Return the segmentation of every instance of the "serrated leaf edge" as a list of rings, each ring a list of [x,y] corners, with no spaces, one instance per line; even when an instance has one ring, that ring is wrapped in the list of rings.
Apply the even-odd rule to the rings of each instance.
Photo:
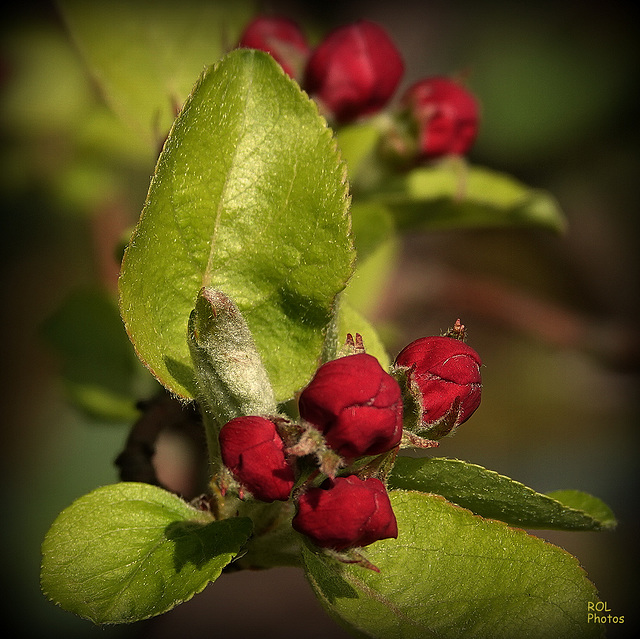
[[[561,506],[563,510],[580,516],[593,522],[595,527],[586,529],[576,528],[557,528],[551,527],[547,528],[522,524],[518,524],[525,528],[543,530],[547,529],[552,530],[567,530],[576,531],[586,530],[590,531],[611,530],[615,527],[616,523],[609,525],[601,522],[587,512],[582,510],[567,506],[560,501],[543,493],[539,492],[519,481],[477,464],[454,458],[427,458],[430,460],[441,460],[477,469],[494,476],[500,479],[505,480],[523,489],[532,496],[557,505]],[[390,484],[393,484],[392,478],[393,472],[390,478]],[[503,522],[511,526],[514,525],[507,522]],[[451,503],[456,503],[444,497]],[[483,515],[478,515],[486,519],[492,519],[481,516]],[[435,493],[423,493],[426,494],[437,494]],[[408,490],[400,488],[399,490]],[[418,490],[415,492],[423,492]]]

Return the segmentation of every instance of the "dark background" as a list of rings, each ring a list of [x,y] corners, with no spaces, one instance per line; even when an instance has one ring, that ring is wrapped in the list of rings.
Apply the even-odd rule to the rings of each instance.
[[[454,438],[443,440],[437,454],[465,459],[507,475],[543,492],[565,487],[587,491],[607,501],[620,520],[615,533],[535,532],[577,556],[614,615],[625,615],[625,624],[607,628],[610,637],[632,636],[639,628],[637,575],[638,511],[638,325],[638,70],[637,23],[631,2],[522,3],[490,1],[480,2],[269,2],[264,9],[292,16],[321,33],[325,28],[366,17],[385,25],[406,58],[405,86],[424,75],[464,73],[483,106],[483,124],[470,161],[512,174],[523,182],[553,192],[568,217],[569,229],[563,237],[537,230],[488,230],[418,234],[404,239],[398,268],[375,315],[393,355],[414,337],[439,333],[460,316],[469,329],[469,343],[480,352],[485,365],[482,407]],[[104,274],[96,266],[95,226],[49,202],[36,180],[21,189],[8,188],[13,159],[3,152],[2,230],[0,237],[2,320],[2,550],[7,628],[17,623],[15,636],[126,637],[222,636],[227,637],[340,637],[342,632],[323,614],[300,573],[293,569],[228,575],[168,615],[128,627],[98,629],[54,607],[38,592],[39,545],[54,516],[74,499],[117,478],[113,461],[126,439],[127,424],[93,423],[67,403],[59,377],[59,361],[41,339],[40,326],[72,289]],[[3,46],[29,25],[59,26],[54,4],[29,2],[7,14],[2,32]],[[15,72],[3,54],[0,70],[3,90],[10,91]],[[8,133],[3,109],[3,142]],[[139,190],[139,206],[147,192]]]

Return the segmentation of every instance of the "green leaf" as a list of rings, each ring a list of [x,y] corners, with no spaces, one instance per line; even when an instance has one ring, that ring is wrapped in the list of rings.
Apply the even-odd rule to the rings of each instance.
[[[194,397],[193,375],[186,338],[188,318],[203,285],[223,291],[240,309],[253,335],[279,402],[288,399],[311,377],[322,349],[323,333],[331,319],[334,301],[351,274],[354,255],[349,234],[348,198],[344,164],[340,160],[331,131],[317,113],[317,108],[269,55],[257,51],[235,50],[202,76],[174,126],[161,155],[140,222],[125,253],[120,282],[122,316],[139,356],[163,384],[179,396]]]
[[[35,136],[70,135],[73,129],[92,107],[93,99],[91,88],[86,81],[84,70],[64,32],[58,28],[49,26],[49,21],[38,20],[43,17],[34,15],[32,20],[17,23],[3,33],[3,55],[10,67],[18,71],[10,74],[4,82],[0,113],[6,138],[19,134],[22,144]]]
[[[360,267],[362,262],[368,260],[382,247],[390,243],[396,243],[396,234],[395,221],[387,208],[378,202],[369,201],[367,202],[354,202],[351,207],[352,225],[352,231],[357,252],[358,266]]]
[[[601,636],[601,625],[587,622],[588,603],[597,601],[596,591],[575,559],[563,550],[500,522],[485,520],[437,496],[393,490],[390,495],[399,528],[399,538],[379,541],[365,549],[367,558],[380,569],[380,573],[357,566],[341,564],[330,557],[304,549],[306,573],[317,596],[330,614],[359,636],[386,639],[460,639],[545,639],[552,637],[567,639],[584,639]]]
[[[94,288],[75,290],[47,320],[42,327],[43,336],[57,351],[61,360],[61,373],[67,392],[76,406],[96,418],[119,420],[132,420],[138,415],[136,404],[142,397],[151,395],[157,388],[154,381],[142,367],[132,351],[118,311],[116,301],[104,291]]]
[[[30,181],[35,181],[41,196],[51,198],[49,205],[61,206],[63,211],[84,214],[93,213],[107,201],[111,203],[125,199],[132,193],[139,199],[139,187],[144,188],[158,154],[158,146],[132,134],[131,128],[106,105],[87,77],[87,69],[66,33],[57,21],[32,19],[22,27],[6,31],[9,36],[3,44],[3,57],[9,67],[20,71],[9,76],[3,87],[3,98],[0,105],[0,119],[7,136],[0,153],[2,187],[14,191],[35,187]],[[56,157],[56,162],[48,162],[46,157]]]
[[[376,202],[354,202],[351,207],[352,229],[357,255],[356,270],[342,298],[347,300],[350,305],[366,316],[374,313],[394,271],[400,246],[393,217],[386,207]]]
[[[374,121],[366,121],[341,127],[337,133],[338,144],[348,167],[350,181],[356,180],[360,172],[363,167],[367,168],[367,161],[373,152],[380,137],[380,128],[376,126]]]
[[[79,0],[61,0],[60,5],[64,19],[74,41],[84,58],[103,95],[116,113],[142,136],[155,152],[203,68],[217,61],[227,49],[235,45],[243,28],[253,14],[253,3],[241,0],[230,3],[202,2],[195,0],[186,0],[178,4],[151,0],[118,0],[106,3],[92,3]]]
[[[547,228],[559,233],[565,229],[565,218],[554,198],[548,192],[527,187],[510,176],[476,166],[468,166],[459,162],[444,162],[434,166],[417,168],[398,178],[386,180],[376,193],[367,196],[388,206],[395,215],[400,228],[443,229],[533,226]]]
[[[602,528],[607,529],[612,529],[617,525],[617,521],[613,512],[603,501],[587,493],[575,490],[568,489],[564,490],[558,490],[546,493],[547,496],[561,503],[566,507],[586,513],[595,520],[601,523]]]
[[[353,203],[351,207],[352,232],[357,253],[356,269],[340,299],[338,315],[338,349],[343,345],[347,333],[354,335],[358,333],[363,337],[366,351],[376,357],[385,369],[389,367],[391,360],[384,345],[372,323],[366,317],[375,309],[392,273],[399,245],[392,216],[386,208],[377,203],[365,203]]]
[[[251,533],[252,525],[248,518],[213,521],[209,514],[193,508],[176,496],[155,486],[138,483],[120,483],[102,487],[77,500],[57,517],[44,539],[41,579],[42,591],[62,608],[100,624],[133,622],[163,613],[189,599],[218,577],[223,569],[237,554]]]
[[[576,500],[573,491],[563,499],[539,493],[518,482],[477,465],[455,459],[398,457],[389,479],[390,487],[437,494],[484,517],[497,519],[513,525],[529,528],[565,530],[602,530],[611,528],[616,524],[613,514],[599,499],[586,495],[582,501]]]

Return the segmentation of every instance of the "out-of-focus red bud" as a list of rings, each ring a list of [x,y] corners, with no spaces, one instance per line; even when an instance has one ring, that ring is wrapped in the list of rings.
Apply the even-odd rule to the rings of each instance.
[[[404,63],[398,50],[385,31],[379,26],[371,22],[364,20],[335,30],[324,39],[312,54],[307,65],[303,86],[310,95],[319,100],[330,116],[338,123],[345,123],[381,110],[391,98],[396,89],[404,71]]]
[[[284,451],[284,445],[274,423],[268,419],[257,416],[247,416],[232,419],[223,426],[219,435],[222,460],[237,481],[245,487],[257,499],[268,502],[276,500],[287,501],[295,480],[293,469],[287,462]]]
[[[377,478],[360,479],[354,475],[327,480],[319,487],[310,488],[299,499],[297,512],[292,521],[293,528],[308,537],[318,546],[338,550],[366,546],[378,540],[388,538],[397,538],[398,534],[397,522],[386,490],[382,482]]]
[[[460,340],[450,337],[432,336],[416,340],[403,349],[396,358],[395,365],[406,369],[411,391],[416,395],[421,409],[423,426],[434,425],[445,417],[451,420],[450,427],[445,434],[467,420],[480,404],[482,387],[480,369],[482,363],[476,351]],[[452,408],[458,411],[456,415],[451,415]]]
[[[263,16],[255,19],[248,25],[240,39],[239,46],[249,48],[257,49],[268,52],[282,67],[287,74],[293,78],[300,79],[311,50],[304,34],[300,28],[294,21],[281,17],[271,17]]]
[[[342,456],[349,458],[379,454],[390,450],[399,444],[402,434],[402,421],[403,407],[401,390],[396,380],[383,370],[376,358],[366,353],[358,353],[330,361],[320,367],[309,384],[302,392],[299,399],[299,409],[301,417],[313,425],[324,434],[327,444]]]
[[[407,90],[401,101],[417,129],[418,136],[417,145],[417,154],[419,159],[435,158],[445,155],[465,155],[474,143],[477,135],[479,123],[479,108],[474,96],[460,84],[444,77],[433,77],[418,81]]]

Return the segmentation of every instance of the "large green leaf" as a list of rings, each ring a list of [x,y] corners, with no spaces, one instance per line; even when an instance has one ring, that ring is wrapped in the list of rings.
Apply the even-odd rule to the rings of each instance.
[[[107,201],[113,203],[123,197],[123,186],[134,189],[138,180],[132,174],[141,169],[147,177],[158,151],[131,134],[131,129],[100,101],[93,87],[87,80],[86,70],[67,36],[54,21],[34,17],[28,24],[6,30],[2,45],[4,64],[19,71],[8,75],[3,83],[0,113],[4,138],[0,153],[0,187],[10,193],[38,188],[39,197],[48,198],[47,207],[60,207],[66,212],[93,212]]]
[[[266,53],[236,49],[202,76],[172,130],[160,158],[140,222],[125,253],[120,282],[122,316],[139,356],[165,386],[182,397],[194,396],[192,372],[186,338],[188,318],[201,286],[216,288],[230,297],[244,314],[279,400],[287,399],[311,377],[322,348],[323,332],[330,321],[334,300],[351,273],[354,256],[349,233],[348,199],[344,165],[340,160],[332,134],[310,100]]]
[[[167,132],[176,114],[203,68],[219,59],[225,51],[236,44],[241,30],[251,17],[253,3],[243,0],[227,3],[186,0],[176,3],[147,0],[117,0],[104,3],[86,2],[82,0],[62,0],[60,4],[63,16],[74,40],[106,100],[118,115],[135,129],[154,149]]]
[[[400,228],[443,229],[536,226],[547,228],[559,232],[565,228],[565,218],[554,198],[548,192],[528,187],[511,177],[479,166],[469,166],[460,162],[448,161],[433,166],[416,168],[402,176],[385,180],[375,193],[366,194],[370,198],[385,204],[394,212]]]
[[[570,530],[600,530],[615,527],[615,519],[608,507],[595,497],[579,493],[582,498],[579,502],[572,491],[562,491],[556,498],[537,492],[521,483],[480,466],[456,459],[399,457],[389,478],[390,487],[437,494],[484,517],[501,520],[510,524],[527,528]],[[562,496],[565,492],[569,493],[563,500]]]
[[[213,521],[209,514],[195,509],[173,494],[154,486],[132,482],[104,486],[77,500],[57,517],[44,540],[41,582],[44,593],[54,602],[69,611],[98,623],[121,623],[132,622],[160,614],[189,599],[218,577],[223,569],[237,554],[251,533],[252,525],[248,518]]]
[[[575,558],[559,548],[500,522],[483,519],[439,497],[415,492],[391,491],[390,496],[399,527],[399,539],[382,540],[366,548],[367,558],[380,569],[380,573],[357,566],[341,564],[332,558],[304,550],[304,559],[308,578],[319,599],[330,614],[359,636],[383,639],[514,639],[584,639],[601,636],[601,625],[587,622],[588,604],[598,602],[596,592]]]

